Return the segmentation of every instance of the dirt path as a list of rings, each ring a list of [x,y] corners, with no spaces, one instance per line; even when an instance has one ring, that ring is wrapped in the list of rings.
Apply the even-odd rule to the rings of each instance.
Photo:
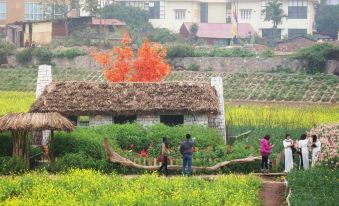
[[[285,201],[285,190],[286,188],[284,183],[282,182],[268,180],[264,180],[264,182],[262,188],[260,192],[260,197],[262,201],[264,206],[286,206]]]

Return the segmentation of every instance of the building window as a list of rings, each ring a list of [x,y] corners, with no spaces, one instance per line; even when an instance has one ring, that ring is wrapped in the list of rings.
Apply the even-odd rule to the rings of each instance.
[[[339,0],[326,0],[326,5],[338,5],[339,4]]]
[[[7,1],[3,0],[0,0],[0,19],[6,19],[7,13]]]
[[[43,20],[43,12],[42,5],[41,3],[37,3],[31,2],[26,0],[25,3],[25,20]]]
[[[251,14],[252,10],[250,9],[240,9],[240,15],[241,19],[246,20],[252,19],[251,18]]]
[[[232,2],[226,2],[226,23],[231,23],[232,8]]]
[[[160,1],[155,1],[157,2],[149,2],[149,9],[150,19],[160,19]]]
[[[200,22],[203,23],[208,23],[208,3],[200,3]]]
[[[225,39],[216,39],[213,41],[213,45],[216,46],[225,46],[229,45],[229,41]]]
[[[175,11],[175,19],[180,20],[182,20],[186,18],[186,10],[184,9],[177,9],[173,10]]]
[[[184,116],[182,115],[160,115],[160,122],[166,125],[170,126],[174,126],[179,125],[184,123]]]
[[[262,29],[262,38],[270,39],[274,38],[274,30],[272,29]],[[281,37],[281,29],[278,29],[277,32],[277,36],[280,37]]]
[[[89,126],[90,119],[89,116],[79,116],[78,122],[79,120],[79,126]]]
[[[266,8],[268,4],[269,1],[267,0],[261,0],[261,12],[260,10],[261,14],[261,18],[264,19],[265,19],[266,15],[266,14],[267,13],[263,12]]]
[[[136,121],[137,120],[137,116],[135,115],[131,115],[129,116],[114,116],[113,118],[113,122],[116,124],[121,124],[132,123]]]
[[[308,3],[307,0],[289,0],[288,3],[288,18],[291,19],[307,19],[307,7]]]
[[[300,36],[306,36],[307,34],[307,29],[288,29],[288,37],[290,38]]]

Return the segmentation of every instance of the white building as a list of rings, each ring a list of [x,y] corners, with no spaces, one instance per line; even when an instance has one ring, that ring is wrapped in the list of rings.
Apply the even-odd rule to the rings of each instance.
[[[120,3],[129,6],[139,7],[148,11],[149,11],[151,17],[150,21],[154,27],[167,28],[175,32],[178,32],[183,22],[208,23],[231,23],[231,14],[233,1],[227,0],[161,0],[157,1],[139,0],[115,0],[116,3]],[[302,34],[313,34],[315,7],[319,0],[283,0],[283,9],[288,18],[284,20],[282,25],[279,25],[279,31],[282,36],[290,36]],[[250,23],[260,36],[264,37],[268,37],[272,35],[272,23],[264,21],[264,16],[261,11],[265,8],[268,0],[238,0],[238,15],[239,23]]]

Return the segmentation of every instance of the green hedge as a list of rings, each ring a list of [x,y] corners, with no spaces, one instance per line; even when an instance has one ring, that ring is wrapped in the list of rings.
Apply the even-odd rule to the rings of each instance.
[[[33,50],[35,49],[31,48],[27,48],[21,51],[18,51],[16,54],[16,60],[21,64],[27,64],[31,62],[33,57]]]
[[[7,156],[5,157],[0,157],[0,174],[3,175],[17,174],[22,173],[28,170],[27,166],[24,160],[15,157],[11,157]]]
[[[68,49],[59,51],[55,51],[53,55],[55,57],[61,58],[65,58],[72,59],[79,56],[84,56],[86,53],[82,51],[77,48],[72,48]]]
[[[298,51],[294,56],[294,58],[302,60],[307,73],[313,74],[319,72],[321,72],[323,67],[324,67],[327,59],[331,58],[336,59],[334,58],[339,58],[339,47],[335,45],[328,43],[324,43],[320,44],[316,44],[310,47],[303,48]]]
[[[256,55],[254,53],[241,48],[216,48],[212,49],[196,47],[189,45],[181,44],[179,45],[172,45],[167,47],[167,57],[169,58],[182,57],[252,57]]]
[[[289,173],[286,178],[288,182],[288,186],[292,190],[290,200],[291,206],[298,206],[319,205],[328,206],[333,205],[337,205],[339,194],[339,185],[338,181],[339,177],[339,169],[316,168],[309,170],[305,171],[301,170],[295,170]]]

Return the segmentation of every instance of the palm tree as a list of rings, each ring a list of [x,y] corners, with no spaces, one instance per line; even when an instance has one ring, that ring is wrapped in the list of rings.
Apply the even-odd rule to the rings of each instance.
[[[269,2],[268,3],[265,8],[265,9],[262,10],[262,14],[266,15],[264,21],[272,21],[273,25],[272,30],[273,28],[273,38],[278,38],[277,35],[278,28],[277,30],[278,25],[282,24],[282,22],[283,18],[287,18],[287,15],[285,15],[283,10],[282,8],[282,4],[281,0],[273,0]],[[279,38],[280,40],[280,37]]]

